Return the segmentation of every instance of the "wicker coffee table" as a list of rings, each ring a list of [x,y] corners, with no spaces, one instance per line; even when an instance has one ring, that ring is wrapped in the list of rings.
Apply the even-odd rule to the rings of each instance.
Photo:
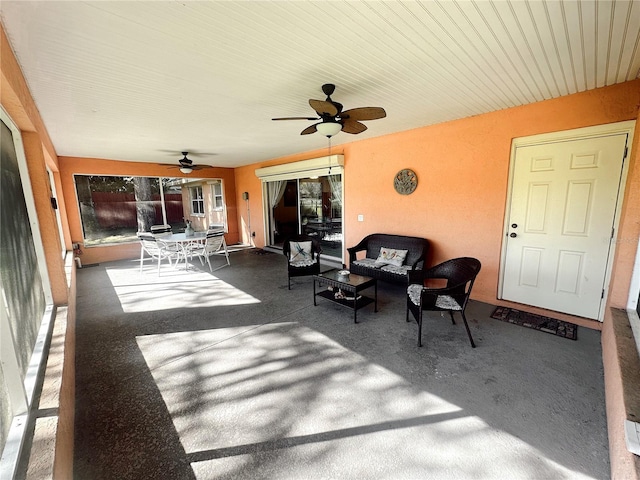
[[[377,312],[377,279],[365,276],[352,274],[346,275],[340,275],[338,269],[333,269],[313,276],[314,306],[317,306],[316,297],[320,296],[340,305],[353,309],[354,313],[354,323],[357,323],[357,310],[371,303],[375,303],[374,312]],[[360,292],[370,287],[374,287],[374,299],[359,294]],[[326,289],[316,290],[316,282],[319,288],[324,285],[332,288]]]

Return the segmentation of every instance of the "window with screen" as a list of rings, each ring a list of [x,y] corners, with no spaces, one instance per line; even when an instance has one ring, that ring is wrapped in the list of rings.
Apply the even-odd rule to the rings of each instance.
[[[205,210],[204,209],[204,202],[203,191],[202,186],[190,187],[191,201],[191,213],[195,215],[203,215]]]
[[[15,419],[25,415],[33,398],[33,388],[27,380],[27,371],[38,356],[33,354],[36,343],[42,339],[41,328],[46,314],[51,314],[51,295],[44,290],[49,287],[41,275],[43,263],[41,238],[32,231],[31,225],[36,225],[35,208],[22,152],[15,147],[22,142],[14,143],[19,132],[1,108],[2,120],[0,124],[0,243],[2,260],[0,264],[0,330],[2,334],[0,338],[0,451],[3,451],[9,437],[12,448],[23,442],[24,429],[18,429],[18,439],[13,425]],[[34,238],[40,243],[39,251]]]

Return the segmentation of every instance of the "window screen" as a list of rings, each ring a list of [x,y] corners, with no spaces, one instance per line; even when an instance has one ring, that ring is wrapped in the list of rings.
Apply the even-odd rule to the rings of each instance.
[[[14,339],[16,361],[18,365],[20,377],[24,380],[46,306],[46,300],[37,262],[36,254],[12,133],[3,120],[0,124],[0,145],[1,151],[0,160],[0,285],[6,304],[7,320]],[[1,371],[0,376],[2,392],[0,396],[1,446],[3,448],[14,411],[9,402],[8,388],[4,380],[9,372]]]

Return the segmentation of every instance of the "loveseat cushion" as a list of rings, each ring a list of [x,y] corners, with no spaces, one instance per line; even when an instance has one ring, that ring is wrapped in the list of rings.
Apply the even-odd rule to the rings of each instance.
[[[395,266],[397,265],[384,265],[381,269],[382,271],[394,274],[401,276],[407,276],[407,271],[411,270],[411,266],[407,265]]]
[[[375,260],[367,258],[365,258],[352,262],[352,265],[359,267],[365,272],[369,269],[378,270],[386,272],[401,276],[406,276],[408,271],[411,270],[411,266],[407,265],[396,266],[394,265],[388,265],[380,264]],[[371,272],[372,276],[375,272]]]
[[[377,269],[382,267],[383,265],[378,263],[377,260],[376,260],[369,258],[365,258],[357,260],[356,260],[352,262],[352,265],[361,266],[367,268],[373,268]]]
[[[376,260],[376,264],[387,265],[391,265],[400,267],[403,264],[409,250],[403,250],[386,247],[381,247],[380,252]]]

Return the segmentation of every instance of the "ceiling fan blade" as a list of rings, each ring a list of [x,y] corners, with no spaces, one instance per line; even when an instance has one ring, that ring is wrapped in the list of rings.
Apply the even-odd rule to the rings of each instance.
[[[219,154],[215,152],[205,151],[193,151],[189,150],[187,153],[189,157],[204,157],[215,156]],[[177,150],[159,149],[155,151],[165,154],[169,155],[172,157],[178,157],[183,156],[184,150]]]
[[[301,133],[301,135],[305,135],[315,133],[317,130],[316,125],[318,124],[314,124],[304,129]]]
[[[280,118],[273,118],[272,120],[276,121],[285,120],[305,120],[309,121],[318,120],[318,118],[316,117],[284,117]]]
[[[364,132],[368,128],[363,124],[358,121],[350,118],[344,120],[343,125],[342,132],[353,134],[358,134]]]
[[[352,119],[357,121],[372,120],[378,119],[386,117],[386,113],[384,109],[380,107],[359,107],[342,112],[341,118],[347,119]]]
[[[321,116],[327,115],[332,117],[336,116],[339,112],[337,107],[333,103],[326,101],[310,99],[309,102],[310,106]]]
[[[194,164],[189,164],[185,162],[183,162],[178,164],[174,164],[158,163],[157,165],[165,167],[169,169],[189,168],[193,170],[198,170],[210,168],[214,168],[215,167],[211,165],[201,164],[196,165]]]

